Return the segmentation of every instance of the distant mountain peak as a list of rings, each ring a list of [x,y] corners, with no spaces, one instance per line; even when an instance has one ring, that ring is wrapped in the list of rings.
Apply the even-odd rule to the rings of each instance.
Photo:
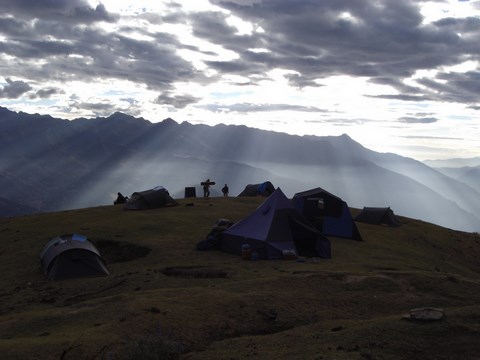
[[[174,120],[172,118],[169,117],[165,119],[161,122],[163,125],[177,125],[178,123]]]
[[[142,117],[136,117],[120,112],[116,112],[114,113],[108,117],[106,119],[110,120],[128,122],[134,122],[132,121],[139,122],[137,121],[150,122]]]

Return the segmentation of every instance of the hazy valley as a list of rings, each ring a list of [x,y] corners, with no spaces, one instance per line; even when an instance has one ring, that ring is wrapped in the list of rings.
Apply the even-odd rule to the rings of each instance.
[[[315,187],[321,187],[343,198],[351,207],[376,206],[389,206],[398,214],[431,222],[453,229],[476,232],[480,231],[480,161],[471,163],[468,167],[453,168],[439,162],[438,169],[416,160],[389,153],[379,153],[367,149],[346,135],[335,137],[306,136],[302,137],[238,126],[219,125],[215,126],[195,125],[184,122],[180,124],[170,119],[157,123],[119,113],[114,114],[107,118],[65,120],[44,116],[12,112],[5,108],[0,108],[0,139],[2,155],[0,161],[0,216],[11,216],[111,204],[118,190],[126,195],[160,185],[165,186],[174,197],[183,197],[185,186],[197,186],[197,195],[201,195],[199,182],[209,178],[218,183],[212,190],[212,196],[218,196],[224,183],[228,183],[232,197],[238,195],[247,184],[269,181],[289,195]]]

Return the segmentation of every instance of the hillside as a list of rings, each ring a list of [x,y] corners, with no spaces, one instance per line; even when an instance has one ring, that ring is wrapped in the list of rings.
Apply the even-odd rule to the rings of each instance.
[[[236,256],[216,251],[196,251],[195,244],[204,238],[218,218],[241,219],[258,206],[263,199],[257,198],[179,199],[180,206],[146,211],[128,212],[117,205],[0,219],[0,272],[0,350],[3,359],[125,359],[146,358],[149,351],[163,351],[173,359],[413,359],[476,359],[480,351],[480,261],[480,237],[476,234],[454,231],[421,221],[401,217],[402,226],[394,228],[357,223],[364,242],[332,238],[332,259],[278,260],[245,261]],[[48,282],[39,267],[39,254],[49,239],[63,233],[79,233],[88,237],[98,246],[108,263],[109,277]],[[411,309],[426,306],[442,308],[446,317],[439,321],[426,322],[408,321],[401,317]],[[195,206],[184,206],[192,201]]]
[[[161,185],[167,188],[174,197],[183,197],[185,187],[195,186],[200,194],[200,182],[210,177],[219,184],[228,183],[232,195],[239,194],[247,184],[258,183],[268,180],[285,191],[288,196],[316,187],[321,187],[343,198],[351,206],[359,208],[366,206],[390,206],[398,214],[434,223],[454,229],[473,232],[480,232],[480,191],[472,185],[479,173],[471,173],[467,182],[449,176],[418,161],[396,155],[371,151],[347,136],[295,136],[245,127],[220,125],[215,126],[195,125],[184,122],[180,124],[170,119],[156,123],[118,113],[106,118],[64,120],[36,114],[16,113],[0,107],[0,144],[2,155],[0,162],[0,181],[1,197],[13,204],[22,204],[13,208],[0,202],[0,216],[17,216],[20,208],[26,213],[56,211],[112,204],[118,190],[126,195]],[[212,189],[214,195],[220,193],[219,186]]]
[[[437,170],[441,172],[450,177],[460,181],[468,185],[474,189],[480,192],[480,165],[469,167],[456,167],[452,168],[448,167],[437,168]]]

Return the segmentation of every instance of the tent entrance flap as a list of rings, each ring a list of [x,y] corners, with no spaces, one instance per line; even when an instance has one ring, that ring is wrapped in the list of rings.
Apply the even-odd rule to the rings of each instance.
[[[352,217],[347,203],[337,196],[332,194],[321,188],[317,188],[295,194],[292,200],[297,210],[311,222],[324,235],[328,235],[349,238],[356,240],[362,240],[361,236]]]
[[[291,217],[290,219],[290,228],[292,232],[292,236],[298,255],[308,257],[317,257],[330,258],[331,256],[330,251],[324,251],[326,245],[321,243],[324,242],[330,243],[330,241],[323,236],[318,230],[306,224],[298,219]]]

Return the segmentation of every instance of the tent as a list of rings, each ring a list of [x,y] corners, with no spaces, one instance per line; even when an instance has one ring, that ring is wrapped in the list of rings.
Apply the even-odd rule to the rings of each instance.
[[[242,254],[242,245],[248,244],[252,252],[257,252],[260,259],[278,259],[283,258],[284,254],[293,251],[296,255],[313,257],[314,256],[330,258],[330,242],[305,218],[296,210],[291,202],[278,187],[255,211],[245,218],[222,232],[221,250],[238,255]]]
[[[59,280],[82,277],[105,276],[110,275],[98,250],[85,236],[78,234],[68,234],[66,235],[58,236],[49,241],[40,255],[40,260],[45,273],[50,280]]]
[[[340,198],[323,189],[318,187],[313,189],[295,194],[292,201],[296,209],[314,224],[321,231],[323,235],[327,235],[353,239],[361,241],[362,237],[352,217],[347,203]]]
[[[401,224],[397,217],[395,215],[393,211],[388,207],[364,207],[362,211],[355,217],[355,221],[366,223],[379,225],[383,224],[394,227],[395,226],[400,226]]]
[[[243,191],[238,195],[239,197],[246,196],[258,196],[258,195],[267,197],[271,195],[275,190],[275,188],[273,185],[270,181],[267,181],[262,183],[256,184],[251,184],[247,185]]]
[[[169,193],[164,187],[158,186],[152,189],[139,192],[134,192],[125,204],[123,209],[132,210],[141,210],[158,208],[170,206],[175,206],[179,204],[169,195]]]

